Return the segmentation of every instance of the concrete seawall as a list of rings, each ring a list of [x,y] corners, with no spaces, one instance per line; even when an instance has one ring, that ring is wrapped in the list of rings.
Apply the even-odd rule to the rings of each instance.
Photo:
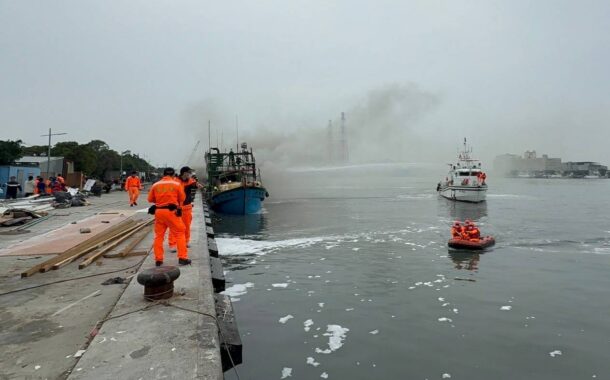
[[[147,301],[143,297],[143,287],[137,281],[132,280],[80,360],[76,364],[68,379],[99,379],[103,378],[130,379],[162,379],[223,379],[223,370],[230,369],[230,361],[241,361],[241,345],[232,314],[232,307],[228,298],[213,292],[224,290],[224,277],[218,259],[210,258],[208,247],[209,238],[213,246],[213,230],[210,225],[206,206],[202,206],[199,200],[193,210],[193,219],[191,245],[189,256],[193,262],[191,266],[180,266],[181,275],[174,283],[176,294],[172,298],[156,302]],[[166,252],[165,265],[177,265],[176,255]],[[139,271],[154,267],[154,258],[151,254],[145,261]],[[217,309],[224,311],[217,323]],[[212,247],[211,253],[217,257],[217,250]],[[226,356],[229,351],[232,357]]]

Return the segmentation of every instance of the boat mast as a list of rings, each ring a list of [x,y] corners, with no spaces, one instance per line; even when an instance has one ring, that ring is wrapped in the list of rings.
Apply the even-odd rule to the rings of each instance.
[[[238,154],[239,150],[239,124],[238,117],[237,113],[235,117],[236,129],[236,151]]]

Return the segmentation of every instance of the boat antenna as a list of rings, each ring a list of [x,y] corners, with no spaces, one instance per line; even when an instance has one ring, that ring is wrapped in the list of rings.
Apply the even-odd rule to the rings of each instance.
[[[208,120],[208,146],[210,153],[211,151],[211,122],[212,121]]]
[[[235,117],[236,127],[236,152],[239,152],[239,123],[238,116],[237,113]]]

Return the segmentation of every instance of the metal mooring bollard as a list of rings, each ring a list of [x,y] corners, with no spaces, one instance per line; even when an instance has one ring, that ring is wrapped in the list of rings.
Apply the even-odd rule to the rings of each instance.
[[[174,293],[174,282],[180,275],[180,269],[174,266],[162,266],[144,270],[144,271],[137,275],[137,281],[144,286],[144,298],[150,301],[171,298]]]

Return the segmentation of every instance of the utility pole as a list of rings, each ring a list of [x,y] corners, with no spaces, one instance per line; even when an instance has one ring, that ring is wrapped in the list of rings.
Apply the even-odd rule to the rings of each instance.
[[[119,177],[122,178],[123,174],[123,156],[127,154],[131,154],[131,152],[130,150],[126,150],[126,151],[121,152],[120,161],[120,173]]]
[[[68,133],[57,133],[53,134],[51,128],[49,128],[49,131],[47,135],[41,135],[41,137],[47,137],[48,135],[48,142],[47,161],[47,169],[46,171],[48,180],[50,172],[50,167],[51,147],[51,137],[54,136],[62,135],[66,135]]]
[[[346,126],[346,121],[345,114],[343,111],[341,114],[341,141],[342,159],[345,164],[349,161],[349,156],[347,143]]]

